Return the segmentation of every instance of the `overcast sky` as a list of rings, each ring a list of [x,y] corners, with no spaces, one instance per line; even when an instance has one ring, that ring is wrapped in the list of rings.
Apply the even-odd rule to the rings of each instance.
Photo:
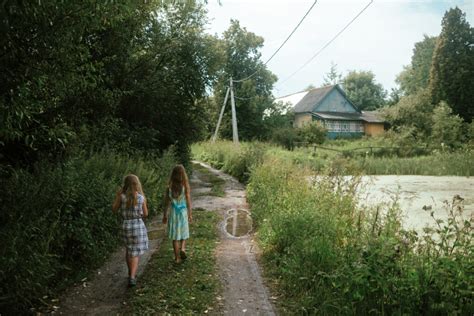
[[[329,71],[331,62],[336,63],[338,71],[345,75],[350,70],[371,70],[375,75],[377,82],[381,83],[387,91],[396,86],[395,77],[401,71],[403,66],[410,63],[414,44],[423,39],[423,33],[431,36],[440,34],[442,17],[447,9],[458,6],[466,13],[469,22],[473,27],[474,0],[420,0],[416,1],[402,0],[375,0],[361,16],[343,33],[308,65],[288,80],[282,82],[309,59],[345,26],[371,0],[319,0],[311,12],[291,38],[267,66],[279,79],[275,86],[274,95],[281,96],[302,90],[310,84],[317,86],[322,84],[324,75]],[[208,32],[221,35],[230,25],[230,19],[237,19],[244,28],[264,38],[265,42],[262,51],[262,60],[266,61],[289,34],[312,4],[314,0],[221,0],[221,6],[217,1],[209,0],[207,5],[210,22]]]

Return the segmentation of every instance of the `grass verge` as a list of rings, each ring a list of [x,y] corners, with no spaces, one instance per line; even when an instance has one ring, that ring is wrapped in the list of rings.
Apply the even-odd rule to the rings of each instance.
[[[188,259],[181,264],[177,265],[173,262],[173,253],[171,242],[165,238],[158,251],[153,256],[140,280],[139,284],[129,297],[126,314],[141,315],[149,314],[172,315],[204,314],[216,310],[218,305],[216,298],[220,290],[220,283],[216,271],[214,251],[218,238],[217,229],[218,215],[213,212],[198,212],[194,211],[194,222],[190,227],[190,233],[191,237],[188,241],[187,248]]]

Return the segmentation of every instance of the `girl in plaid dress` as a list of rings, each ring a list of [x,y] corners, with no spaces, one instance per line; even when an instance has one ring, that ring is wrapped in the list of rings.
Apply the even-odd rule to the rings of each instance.
[[[172,241],[173,248],[174,250],[175,262],[179,263],[186,258],[186,241],[189,237],[189,224],[192,220],[192,213],[189,181],[185,169],[182,165],[178,165],[173,168],[170,178],[169,185],[165,194],[165,206],[163,218],[163,223],[168,225],[168,236]],[[171,207],[168,218],[168,210]]]
[[[115,213],[120,209],[123,220],[122,228],[123,232],[123,237],[126,248],[126,262],[128,267],[129,277],[129,287],[136,286],[136,276],[139,260],[139,256],[143,254],[148,248],[148,238],[146,228],[142,218],[148,216],[148,210],[145,197],[139,180],[137,176],[130,174],[125,177],[123,187],[117,191],[115,200],[112,207]]]

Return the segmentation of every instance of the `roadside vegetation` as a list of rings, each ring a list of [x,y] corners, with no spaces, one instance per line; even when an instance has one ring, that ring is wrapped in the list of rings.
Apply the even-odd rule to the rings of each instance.
[[[239,148],[228,142],[221,141],[214,144],[206,142],[193,145],[192,150],[196,159],[208,162],[229,173],[237,176],[240,181],[247,182],[251,173],[247,167],[261,162],[264,156],[273,157],[305,167],[317,172],[326,172],[331,167],[337,167],[343,172],[347,173],[355,172],[370,175],[403,175],[470,176],[474,175],[474,151],[468,144],[456,150],[440,147],[435,149],[421,145],[417,147],[407,145],[401,146],[390,146],[390,135],[371,139],[326,141],[322,146],[308,147],[298,147],[290,151],[279,146],[261,142],[241,143]]]
[[[433,219],[433,228],[426,228],[421,234],[403,229],[397,204],[382,205],[369,209],[358,208],[356,191],[360,178],[351,163],[333,164],[323,167],[322,173],[291,159],[279,157],[269,145],[248,143],[236,146],[229,142],[211,144],[207,143],[193,146],[193,153],[196,159],[202,159],[248,183],[248,196],[259,242],[263,250],[263,260],[266,274],[278,298],[279,309],[282,313],[323,314],[451,314],[468,315],[474,312],[474,289],[473,218],[464,218],[462,202],[455,199],[446,203],[445,208],[449,215],[446,221]],[[344,174],[353,174],[350,179],[341,176]],[[315,183],[307,179],[319,179]]]

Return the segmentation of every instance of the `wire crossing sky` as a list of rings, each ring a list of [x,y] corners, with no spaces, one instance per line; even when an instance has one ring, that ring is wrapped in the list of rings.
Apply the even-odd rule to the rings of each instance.
[[[344,28],[339,31],[335,36],[320,49],[308,60],[300,67],[296,70],[290,75],[283,80],[278,83],[277,81],[277,86],[281,85],[290,79],[305,67],[309,64],[325,49],[338,37],[367,9],[373,2],[373,0],[371,0],[350,22],[344,26]]]
[[[311,11],[316,4],[318,0],[315,0],[311,6],[299,22],[296,26],[284,41],[280,46],[270,57],[264,64],[265,65],[275,56],[286,43],[291,37],[295,32],[307,16]],[[254,76],[259,70],[256,70],[254,73],[247,77],[242,79],[236,80],[233,81],[235,82],[239,82],[247,80]]]

